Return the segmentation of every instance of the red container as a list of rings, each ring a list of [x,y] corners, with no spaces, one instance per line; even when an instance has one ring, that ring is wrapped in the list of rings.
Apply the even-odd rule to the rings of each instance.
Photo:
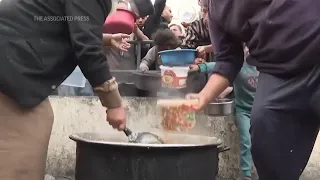
[[[115,12],[107,17],[103,27],[103,32],[105,33],[112,34],[119,33],[130,34],[132,33],[134,29],[134,25],[136,18],[136,17],[135,13],[125,9],[118,8]]]

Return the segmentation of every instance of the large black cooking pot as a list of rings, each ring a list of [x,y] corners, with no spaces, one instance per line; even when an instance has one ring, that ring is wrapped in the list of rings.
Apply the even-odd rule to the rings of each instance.
[[[126,136],[90,133],[86,133],[69,136],[72,140],[76,141],[77,145],[76,150],[76,160],[75,179],[78,180],[198,180],[214,180],[217,174],[218,166],[218,154],[229,149],[221,147],[221,141],[213,137],[177,134],[167,134],[161,137],[166,141],[166,144],[141,144],[127,143]]]

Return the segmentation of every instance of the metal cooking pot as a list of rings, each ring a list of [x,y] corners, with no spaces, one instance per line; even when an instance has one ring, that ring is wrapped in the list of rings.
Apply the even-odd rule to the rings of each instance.
[[[208,104],[204,109],[204,114],[208,115],[209,116],[225,116],[230,115],[232,114],[234,109],[233,100],[231,99],[218,99],[213,102]]]
[[[70,136],[71,139],[77,142],[76,153],[76,165],[75,180],[103,180],[107,179],[132,180],[140,180],[144,179],[151,180],[163,180],[167,179],[182,180],[193,180],[197,179],[206,180],[214,180],[217,174],[218,164],[218,154],[229,149],[221,146],[222,142],[218,139],[213,137],[181,134],[163,134],[162,136],[158,133],[166,142],[166,144],[142,144],[128,143],[126,137],[119,134],[109,135],[111,134],[84,133]]]
[[[158,92],[161,87],[161,72],[159,71],[149,71],[142,73],[141,71],[137,70],[136,71],[132,71],[134,78],[133,76],[133,81],[137,88],[143,90],[145,90],[153,92]]]

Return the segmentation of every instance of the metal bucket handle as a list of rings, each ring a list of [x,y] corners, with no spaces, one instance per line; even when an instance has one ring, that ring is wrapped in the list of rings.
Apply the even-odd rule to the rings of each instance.
[[[225,145],[220,145],[222,146],[218,146],[218,148],[220,153],[223,152],[230,150],[231,148]]]

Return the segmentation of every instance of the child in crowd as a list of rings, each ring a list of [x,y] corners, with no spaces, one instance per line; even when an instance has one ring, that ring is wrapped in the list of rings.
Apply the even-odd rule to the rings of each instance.
[[[251,174],[251,170],[253,166],[251,154],[251,137],[249,132],[250,126],[250,117],[258,81],[258,77],[259,73],[254,66],[247,64],[245,60],[242,68],[235,80],[234,83],[235,102],[236,108],[236,123],[239,130],[240,136],[240,166],[243,176],[243,180],[248,180],[255,179],[254,174]],[[211,62],[207,63],[204,63],[196,65],[190,65],[190,71],[195,72],[211,72],[215,65],[215,62]],[[249,50],[245,46],[245,59],[249,56]]]
[[[182,25],[177,22],[169,24],[169,29],[178,37],[182,39],[183,38],[185,33]]]
[[[155,63],[156,63],[156,69],[158,70],[160,65],[162,64],[159,56],[158,52],[166,50],[174,49],[178,48],[181,43],[181,40],[169,29],[159,29],[153,36],[153,40],[155,45],[150,49],[149,50],[146,55],[142,60],[140,64],[139,69],[143,72],[144,72],[148,71],[151,66]]]

